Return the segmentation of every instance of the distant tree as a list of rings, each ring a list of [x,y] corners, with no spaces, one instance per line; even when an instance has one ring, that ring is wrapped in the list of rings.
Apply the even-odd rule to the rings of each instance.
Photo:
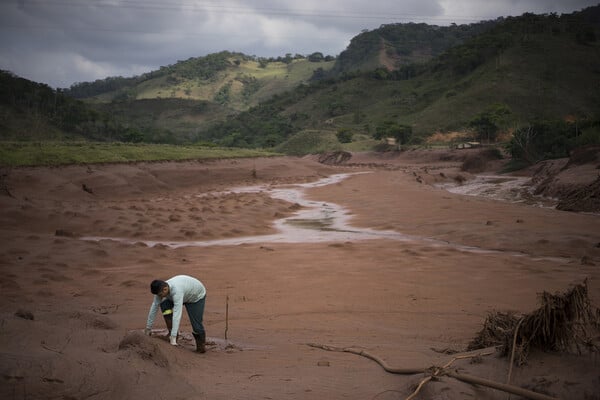
[[[270,148],[268,147],[273,147],[282,142],[283,140],[281,136],[277,134],[273,133],[272,133],[263,138],[262,145],[261,147]]]
[[[136,127],[131,127],[127,128],[124,134],[123,140],[127,142],[135,143],[139,143],[144,141],[144,134]]]
[[[324,57],[322,53],[320,52],[314,52],[308,56],[308,60],[311,62],[320,62],[324,60]]]
[[[539,155],[534,145],[535,137],[537,133],[532,126],[527,126],[529,127],[520,128],[515,131],[511,140],[507,147],[507,148],[513,159],[524,161],[528,164],[533,164],[538,161]]]
[[[504,104],[495,104],[478,114],[469,122],[469,126],[476,131],[478,140],[485,141],[489,143],[496,140],[498,131],[505,121],[507,116],[511,114],[510,108]]]
[[[385,121],[378,125],[375,132],[372,136],[376,139],[382,139],[386,138],[391,137],[395,138],[398,144],[403,144],[407,143],[410,139],[412,135],[412,127],[408,125],[399,124],[393,121]]]
[[[336,136],[337,138],[340,143],[350,143],[352,140],[353,134],[351,130],[347,128],[341,128],[337,131]]]
[[[567,157],[576,144],[577,128],[575,124],[566,122],[562,121],[539,121],[531,124],[525,127],[518,128],[514,133],[512,138],[507,148],[513,159],[523,161],[529,164],[533,164],[539,161],[546,159]]]
[[[495,140],[498,129],[497,125],[493,121],[491,116],[487,113],[480,113],[474,118],[470,121],[469,126],[473,128],[477,134],[477,138],[482,141],[487,140],[488,144],[493,140]]]
[[[372,73],[373,78],[380,80],[385,80],[389,79],[390,75],[390,72],[385,68],[381,67],[374,70]]]
[[[334,101],[330,102],[327,106],[328,115],[331,117],[339,116],[345,114],[347,111],[347,104],[340,100],[341,101]]]

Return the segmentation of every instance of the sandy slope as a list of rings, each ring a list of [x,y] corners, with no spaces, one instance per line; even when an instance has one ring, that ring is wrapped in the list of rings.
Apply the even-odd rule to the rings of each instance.
[[[3,299],[0,324],[0,397],[8,399],[115,399],[119,398],[190,399],[296,399],[301,398],[404,399],[424,375],[392,376],[371,360],[351,354],[328,352],[305,345],[309,342],[368,349],[395,366],[439,366],[453,357],[433,349],[463,350],[480,328],[487,312],[494,310],[530,311],[535,308],[538,291],[562,291],[588,277],[593,302],[600,305],[600,217],[451,194],[429,184],[456,176],[460,162],[428,154],[388,157],[356,154],[349,166],[324,166],[309,158],[299,158],[12,169],[6,183],[12,197],[0,196],[0,275]],[[339,203],[351,212],[353,226],[408,233],[413,239],[404,241],[387,239],[308,243],[264,243],[221,246],[171,248],[105,241],[82,241],[79,236],[125,237],[136,240],[205,240],[273,233],[272,220],[295,212],[295,205],[270,198],[267,193],[222,194],[225,189],[245,185],[309,182],[334,173],[369,171],[335,184],[306,191],[310,199]],[[179,273],[194,275],[206,284],[208,292],[205,320],[211,345],[205,355],[194,354],[189,322],[184,315],[182,347],[173,349],[166,341],[141,335],[150,301],[149,282],[155,278],[166,278]],[[563,398],[599,399],[600,385],[597,356],[533,353],[527,366],[514,369],[512,383]],[[419,399],[505,399],[507,395],[490,389],[475,387],[446,377],[426,385]],[[473,363],[465,359],[454,364],[470,374],[505,382],[509,363],[492,355]],[[224,340],[227,297],[229,301],[228,341]]]

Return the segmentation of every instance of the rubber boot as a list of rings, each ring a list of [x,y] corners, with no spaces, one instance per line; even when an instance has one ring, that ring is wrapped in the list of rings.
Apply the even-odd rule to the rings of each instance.
[[[196,352],[201,353],[206,353],[205,342],[206,337],[205,333],[199,334],[193,333],[196,343]]]

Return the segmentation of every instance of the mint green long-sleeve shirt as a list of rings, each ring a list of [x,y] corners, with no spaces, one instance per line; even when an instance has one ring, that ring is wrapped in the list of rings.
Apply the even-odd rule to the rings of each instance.
[[[169,298],[174,304],[173,311],[173,323],[171,333],[171,337],[177,337],[182,314],[183,304],[188,303],[194,303],[202,299],[206,296],[206,290],[204,286],[198,279],[185,275],[177,275],[167,280],[170,290],[169,294],[165,299],[161,299],[159,296],[155,295],[148,314],[146,328],[151,329],[154,322],[156,313],[160,308],[160,303]]]

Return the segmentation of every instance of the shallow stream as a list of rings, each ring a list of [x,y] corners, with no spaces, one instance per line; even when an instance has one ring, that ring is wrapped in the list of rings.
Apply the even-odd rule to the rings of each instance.
[[[236,193],[267,193],[273,198],[284,200],[303,207],[293,215],[277,220],[273,223],[278,233],[271,234],[199,241],[156,241],[125,238],[97,237],[88,236],[80,239],[91,241],[111,240],[131,244],[143,243],[150,247],[160,245],[172,248],[218,246],[233,246],[242,244],[340,242],[379,239],[414,242],[443,247],[450,247],[461,251],[490,254],[494,253],[511,254],[515,256],[529,256],[523,253],[493,250],[458,244],[432,238],[413,236],[390,230],[376,230],[368,228],[352,227],[349,222],[350,216],[348,211],[334,203],[305,199],[305,189],[335,184],[353,175],[369,172],[352,173],[332,175],[314,182],[279,186],[253,186],[234,188],[226,192],[216,193],[212,192],[206,195],[213,195]],[[527,184],[527,179],[501,176],[485,176],[464,185],[441,187],[454,193],[484,196],[511,201],[520,201],[514,196]],[[198,197],[206,196],[201,193]]]

